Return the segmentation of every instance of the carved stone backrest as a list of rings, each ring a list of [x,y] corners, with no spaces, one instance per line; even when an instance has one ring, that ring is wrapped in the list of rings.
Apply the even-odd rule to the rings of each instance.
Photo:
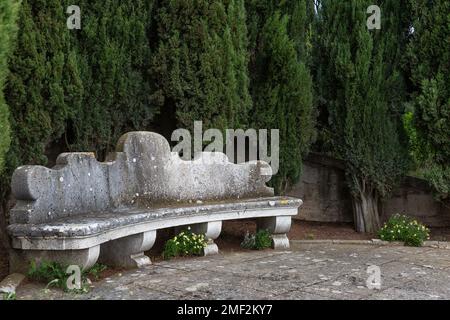
[[[64,153],[58,157],[56,166],[51,169],[41,166],[23,166],[16,169],[12,179],[12,192],[18,203],[11,211],[11,223],[27,223],[31,224],[42,223],[56,219],[75,215],[109,211],[119,208],[135,208],[139,206],[149,207],[163,203],[171,205],[191,201],[198,201],[238,199],[273,195],[273,190],[264,184],[271,178],[271,169],[267,163],[258,161],[241,164],[234,164],[229,161],[225,154],[204,152],[197,154],[193,161],[184,161],[175,153],[171,152],[169,144],[165,138],[158,134],[150,132],[130,132],[121,137],[117,146],[117,152],[108,155],[106,162],[98,162],[93,153]]]

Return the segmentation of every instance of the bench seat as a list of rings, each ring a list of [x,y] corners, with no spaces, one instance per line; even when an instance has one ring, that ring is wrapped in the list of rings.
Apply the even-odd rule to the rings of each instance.
[[[14,224],[9,226],[8,230],[12,238],[12,246],[17,249],[32,250],[74,250],[90,248],[108,241],[143,232],[172,227],[217,221],[282,216],[290,217],[297,214],[298,207],[303,203],[300,199],[285,197],[266,197],[268,198],[250,199],[237,201],[181,206],[164,207],[152,209],[119,209],[111,212],[88,214],[83,214],[71,217],[56,219],[51,222],[43,224]]]
[[[264,161],[253,161],[237,164],[230,162],[225,154],[216,152],[201,152],[196,154],[193,160],[182,160],[177,153],[171,152],[169,144],[165,138],[153,132],[133,132],[123,135],[117,145],[116,151],[108,155],[105,162],[99,162],[92,153],[64,153],[59,156],[53,168],[32,165],[17,167],[12,178],[12,191],[17,204],[11,209],[8,230],[11,239],[10,272],[26,272],[30,261],[55,261],[87,268],[99,261],[110,266],[127,267],[140,267],[152,263],[144,252],[150,250],[155,242],[157,230],[173,227],[182,230],[190,227],[193,233],[205,235],[208,243],[204,251],[205,255],[218,253],[218,248],[214,241],[220,234],[224,220],[257,218],[258,229],[266,229],[271,233],[274,249],[289,249],[289,241],[286,235],[290,229],[292,216],[297,214],[302,200],[289,197],[274,197],[273,189],[265,185],[272,177],[272,168]]]

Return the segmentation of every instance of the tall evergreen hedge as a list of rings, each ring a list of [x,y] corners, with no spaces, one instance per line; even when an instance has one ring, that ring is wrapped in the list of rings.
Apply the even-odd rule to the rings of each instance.
[[[61,138],[65,131],[67,119],[80,98],[80,83],[77,62],[74,56],[76,54],[71,44],[71,35],[66,26],[65,8],[60,0],[38,1],[23,0],[18,21],[19,30],[16,48],[10,62],[10,72],[8,84],[5,90],[6,100],[11,109],[12,144],[8,157],[8,176],[16,166],[28,163],[46,163],[44,153],[47,146]]]
[[[409,1],[409,10],[412,20],[411,40],[408,46],[407,56],[408,68],[411,73],[412,90],[411,109],[407,117],[408,126],[411,137],[413,155],[418,165],[422,169],[424,177],[428,180],[437,192],[439,198],[450,200],[450,49],[450,2],[443,0],[430,1],[420,0]]]
[[[4,171],[5,157],[11,142],[9,117],[10,115],[9,107],[5,100],[3,91],[7,80],[8,72],[8,63],[10,55],[13,50],[16,31],[16,22],[19,6],[19,1],[15,0],[4,0],[0,2],[0,176]],[[7,222],[3,207],[0,205],[0,280],[8,274],[7,249],[9,240],[5,231]],[[1,201],[1,192],[0,199]]]
[[[310,60],[311,46],[309,41],[312,20],[307,9],[313,1],[302,0],[290,2],[266,1],[250,1],[247,5],[250,17],[248,22],[250,31],[251,73],[251,91],[254,103],[252,122],[253,127],[261,129],[280,129],[280,167],[278,173],[272,178],[271,182],[277,193],[284,193],[289,186],[298,181],[301,175],[302,167],[302,158],[306,155],[315,136],[315,109],[313,103],[313,93],[312,82],[308,65]]]
[[[399,55],[402,51],[404,25],[400,15],[402,11],[399,2],[392,0],[385,0],[380,4],[383,14],[381,30],[369,31],[366,25],[366,10],[372,2],[364,0],[344,1],[322,0],[319,10],[319,29],[317,33],[318,48],[317,75],[318,99],[321,103],[321,109],[327,116],[321,118],[327,120],[325,126],[329,131],[329,139],[323,145],[329,145],[332,153],[346,162],[348,181],[352,191],[354,216],[357,232],[377,232],[380,226],[381,198],[388,196],[407,168],[408,158],[400,119],[405,97],[403,78],[400,72],[400,60]]]
[[[66,0],[53,0],[39,1],[23,0],[18,21],[19,29],[16,48],[10,61],[10,73],[5,91],[6,100],[12,110],[10,118],[12,137],[11,147],[7,157],[7,169],[2,180],[2,194],[7,195],[9,188],[9,177],[16,167],[23,164],[47,164],[47,154],[65,151],[95,151],[101,160],[106,152],[112,149],[119,136],[128,130],[143,130],[148,126],[157,110],[150,102],[150,81],[149,72],[151,56],[149,28],[152,21],[153,0],[141,0],[130,3],[117,0],[78,1],[81,11],[82,30],[68,30],[66,8],[73,3]]]
[[[315,150],[331,153],[347,162],[347,173],[353,196],[356,226],[359,231],[377,231],[381,199],[387,196],[406,169],[408,160],[401,116],[409,92],[411,111],[406,117],[414,154],[419,165],[428,169],[425,174],[442,196],[449,198],[449,102],[448,1],[412,0],[408,2],[393,0],[377,1],[382,10],[382,29],[369,31],[366,27],[368,0],[337,1],[333,0],[307,0],[285,1],[263,0],[158,1],[154,0],[79,0],[76,4],[81,8],[82,30],[68,30],[66,8],[73,3],[68,0],[23,0],[19,11],[16,0],[3,0],[0,4],[0,165],[1,170],[0,195],[5,208],[11,173],[21,164],[45,164],[58,153],[64,151],[96,151],[99,158],[112,149],[118,137],[128,130],[161,129],[160,120],[168,119],[171,127],[192,128],[194,120],[203,120],[204,127],[280,129],[280,170],[272,182],[279,193],[300,178],[302,160],[315,138],[316,109],[319,109],[319,143],[315,144]],[[12,44],[15,13],[19,30],[14,48]],[[411,75],[406,86],[399,61],[405,61],[403,71]]]
[[[157,16],[157,32],[158,46],[152,61],[152,68],[156,90],[153,95],[153,99],[161,108],[161,113],[175,113],[177,126],[191,129],[195,120],[202,120],[205,128],[217,128],[221,129],[245,127],[251,103],[249,92],[247,41],[244,0],[187,1],[174,0],[160,3]]]
[[[149,68],[152,55],[150,35],[153,21],[153,12],[154,0],[123,1],[115,0],[82,0],[77,2],[82,11],[82,30],[71,32],[72,38],[72,44],[76,52],[73,58],[76,62],[78,68],[70,71],[77,73],[77,81],[70,82],[72,86],[81,86],[80,97],[71,107],[72,111],[69,115],[67,123],[68,146],[72,150],[88,150],[97,151],[102,155],[113,148],[116,141],[126,131],[147,129],[157,110],[150,102],[151,88]]]
[[[19,4],[18,0],[5,0],[0,3],[0,175],[2,172],[4,167],[5,157],[7,151],[10,145],[10,139],[9,108],[5,101],[3,92],[8,73],[8,62],[9,56],[12,50],[16,32],[16,21],[18,12]]]

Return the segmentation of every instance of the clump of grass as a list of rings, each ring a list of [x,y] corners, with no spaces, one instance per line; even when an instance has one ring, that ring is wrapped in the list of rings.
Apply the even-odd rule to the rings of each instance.
[[[96,264],[92,267],[84,271],[80,266],[81,274],[81,288],[77,289],[71,289],[67,287],[67,281],[72,274],[67,272],[69,265],[58,263],[60,262],[48,261],[42,261],[38,263],[32,260],[27,274],[30,279],[41,282],[47,283],[46,289],[52,287],[60,288],[66,292],[70,292],[80,294],[89,292],[89,281],[88,277],[91,276],[97,280],[101,272],[105,270],[107,267],[101,264]]]
[[[12,301],[12,300],[16,300],[16,294],[13,292],[5,292],[7,293],[3,293],[3,300]]]
[[[107,269],[107,266],[99,263],[96,263],[96,264],[87,270],[88,276],[92,277],[95,281],[99,280],[101,273]]]
[[[242,248],[254,250],[261,250],[266,249],[271,247],[272,243],[272,239],[271,235],[267,230],[263,229],[262,230],[258,230],[255,234],[251,234],[247,232],[241,245]]]

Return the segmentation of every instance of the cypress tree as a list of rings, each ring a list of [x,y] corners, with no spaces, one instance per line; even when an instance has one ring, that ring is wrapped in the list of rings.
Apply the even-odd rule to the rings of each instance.
[[[441,199],[450,199],[450,193],[450,87],[450,53],[449,49],[450,43],[450,2],[443,0],[431,1],[419,0],[409,1],[409,9],[412,19],[412,25],[411,40],[408,46],[407,56],[408,68],[411,73],[412,90],[411,109],[406,118],[411,138],[413,155],[424,176],[432,185]]]
[[[308,66],[310,59],[310,47],[308,43],[310,34],[305,34],[301,31],[310,30],[311,20],[307,13],[307,5],[308,1],[302,0],[293,2],[259,1],[253,1],[248,4],[248,10],[252,13],[249,23],[252,56],[250,69],[252,70],[252,96],[254,101],[253,118],[253,124],[255,128],[280,129],[280,166],[278,174],[272,178],[271,182],[278,194],[286,191],[288,187],[297,181],[301,175],[302,165],[302,157],[307,153],[315,135],[315,113],[313,103],[312,82]]]
[[[0,3],[0,174],[2,173],[5,160],[5,155],[9,147],[10,143],[9,109],[5,101],[3,91],[8,72],[8,61],[10,53],[11,53],[16,32],[16,26],[15,24],[18,12],[19,4],[16,0],[5,0]]]
[[[4,91],[6,104],[10,107],[9,121],[11,130],[11,142],[0,184],[0,196],[5,213],[10,190],[10,180],[13,170],[22,164],[46,164],[49,158],[62,151],[96,151],[100,156],[113,147],[120,135],[125,131],[146,129],[157,110],[150,103],[149,63],[151,54],[149,41],[152,18],[153,0],[141,0],[128,3],[118,0],[78,1],[77,5],[81,8],[81,30],[68,30],[66,22],[69,16],[66,11],[71,2],[67,0],[22,0],[17,22],[19,30],[15,48],[10,57],[10,71]],[[16,1],[7,0],[1,2],[0,9],[0,84],[3,85],[6,53],[3,48],[9,48],[8,40]],[[0,163],[8,141],[8,126],[6,121],[5,104],[0,96],[0,128],[2,132],[0,140]],[[5,220],[2,215],[0,221],[3,225]]]
[[[299,63],[294,43],[288,36],[288,17],[276,12],[267,22],[262,31],[261,44],[261,50],[258,54],[261,72],[254,83],[254,102],[255,126],[259,128],[280,129],[280,168],[278,174],[271,180],[277,192],[283,192],[289,184],[298,180],[301,173],[301,157],[308,149],[313,132],[312,101],[312,85],[310,76],[304,63]]]
[[[248,88],[247,63],[248,63],[245,15],[243,0],[215,1],[186,1],[177,0],[161,3],[157,14],[158,46],[153,61],[152,68],[155,84],[153,99],[161,106],[161,113],[175,112],[177,125],[190,129],[196,120],[202,120],[205,128],[237,128],[245,126],[247,122],[247,114],[251,104]]]
[[[65,8],[59,0],[41,1],[22,0],[18,22],[19,30],[16,48],[11,58],[10,65],[10,73],[5,91],[6,100],[11,110],[12,143],[8,156],[8,170],[3,180],[6,185],[5,190],[8,190],[10,174],[17,166],[28,163],[45,164],[47,160],[44,154],[47,147],[65,132],[66,120],[73,111],[72,106],[77,104],[77,100],[80,96],[77,76],[77,72],[70,72],[77,69],[74,59],[70,59],[74,54],[70,44],[70,35],[66,25]]]
[[[13,50],[13,45],[16,33],[16,21],[18,14],[19,6],[19,2],[15,0],[5,0],[0,2],[0,178],[4,168],[5,160],[5,156],[10,144],[11,138],[10,133],[9,112],[9,108],[5,100],[3,92],[8,75],[8,62],[10,55]],[[7,250],[9,242],[6,231],[7,220],[4,214],[5,208],[0,205],[0,279],[8,274],[7,254]],[[2,195],[0,191],[0,197]]]
[[[322,103],[321,108],[327,115],[327,125],[330,139],[323,144],[331,146],[330,152],[347,162],[347,175],[352,194],[355,225],[358,232],[376,232],[380,225],[381,199],[388,195],[407,168],[407,154],[400,120],[401,106],[404,99],[404,89],[402,77],[399,71],[399,61],[398,57],[404,43],[403,20],[397,16],[402,10],[391,10],[397,4],[390,0],[383,1],[380,5],[383,13],[381,30],[369,31],[366,25],[367,16],[366,11],[371,2],[363,0],[347,1],[322,0],[319,7],[318,34],[318,88],[319,99]]]
[[[11,58],[11,71],[5,92],[6,100],[12,110],[10,119],[13,137],[8,157],[8,169],[4,176],[2,190],[4,195],[8,190],[10,173],[18,166],[26,163],[43,164],[47,162],[46,152],[55,145],[59,151],[72,150],[96,151],[100,157],[113,147],[118,137],[126,131],[146,129],[157,110],[150,103],[149,63],[151,54],[149,38],[153,0],[143,0],[127,3],[120,1],[103,0],[94,2],[80,0],[78,4],[81,9],[81,30],[68,30],[66,23],[67,18],[66,9],[71,3],[67,0],[33,1],[23,0],[18,21],[19,27],[17,46]]]
[[[82,102],[73,105],[73,112],[69,118],[69,147],[73,150],[91,150],[103,155],[112,148],[119,137],[125,132],[133,130],[142,130],[148,127],[157,110],[150,102],[150,84],[149,73],[151,54],[149,35],[153,21],[152,17],[154,0],[142,0],[129,2],[116,0],[105,0],[93,1],[83,0],[78,2],[82,12],[82,29],[74,32],[72,42],[77,51],[75,58],[79,67],[80,80],[83,87]]]
[[[260,42],[258,39],[261,35],[261,32],[268,19],[270,19],[277,10],[280,14],[289,16],[289,18],[287,30],[290,38],[294,43],[299,59],[304,62],[309,66],[311,57],[313,30],[312,28],[315,17],[314,0],[275,1],[273,0],[250,0],[246,2],[246,9],[248,13],[247,23],[248,27],[250,52],[252,57],[255,58],[258,51],[258,46]]]
[[[11,55],[9,62],[10,71],[4,92],[6,102],[10,108],[9,120],[11,131],[11,146],[6,156],[5,169],[1,175],[0,188],[1,211],[0,216],[0,234],[6,238],[6,226],[9,206],[10,182],[12,173],[19,165],[28,164],[44,164],[48,161],[45,155],[46,149],[61,137],[65,130],[66,120],[72,111],[71,106],[76,105],[76,100],[80,97],[75,60],[68,58],[74,56],[70,43],[69,31],[66,26],[65,8],[59,0],[32,1],[28,0],[22,0],[17,19],[18,31],[15,48]],[[8,240],[4,239],[5,247],[8,247]]]

